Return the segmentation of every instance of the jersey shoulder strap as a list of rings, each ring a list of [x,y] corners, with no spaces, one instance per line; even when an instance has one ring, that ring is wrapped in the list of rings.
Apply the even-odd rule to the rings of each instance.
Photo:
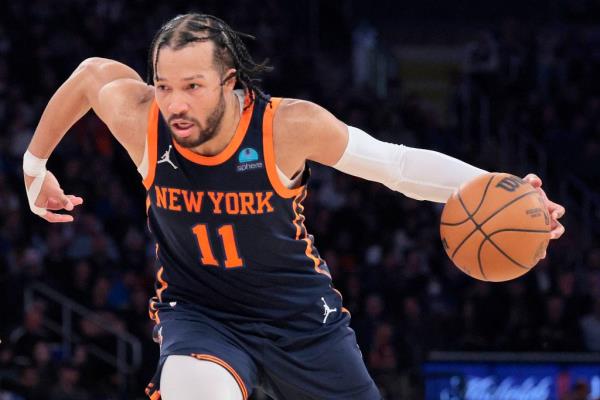
[[[275,114],[283,99],[272,97],[269,103],[266,104],[263,116],[263,125],[262,129],[263,133],[263,143],[264,153],[267,175],[272,187],[280,197],[287,198],[293,198],[299,195],[303,189],[304,185],[291,189],[285,186],[281,180],[277,171],[274,147],[274,140],[273,123]]]

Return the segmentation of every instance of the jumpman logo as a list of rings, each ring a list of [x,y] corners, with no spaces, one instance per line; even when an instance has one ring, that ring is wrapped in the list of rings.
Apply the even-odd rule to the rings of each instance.
[[[166,162],[170,164],[176,171],[178,168],[170,159],[170,152],[172,148],[172,145],[169,145],[169,147],[162,156],[160,160],[156,163],[158,164]]]
[[[321,299],[324,305],[324,314],[323,324],[325,324],[327,319],[330,314],[337,311],[337,308],[331,309],[328,305],[323,297]]]

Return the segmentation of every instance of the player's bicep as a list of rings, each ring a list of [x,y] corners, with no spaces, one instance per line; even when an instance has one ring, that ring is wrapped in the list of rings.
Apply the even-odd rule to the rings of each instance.
[[[133,111],[134,113],[137,106],[147,101],[152,97],[152,88],[141,81],[126,78],[112,81],[104,85],[98,90],[97,94],[91,103],[92,108],[99,118],[103,120],[110,128],[121,125],[123,119],[127,119]]]
[[[82,82],[84,85],[84,90],[85,96],[92,105],[97,101],[101,89],[106,85],[114,81],[125,79],[136,81],[142,83],[143,81],[138,73],[130,67],[122,63],[108,59],[96,57],[85,59],[73,73],[82,77]]]
[[[348,129],[347,125],[339,120],[325,109],[319,112],[319,116],[316,120],[317,124],[314,128],[315,132],[310,153],[308,159],[318,162],[325,165],[332,166],[336,164],[342,156],[348,144]]]
[[[332,166],[340,159],[345,150],[348,143],[348,129],[346,125],[325,109],[313,103],[305,101],[292,101],[282,116],[286,122],[287,128],[292,131],[292,135],[296,149],[302,150],[306,159],[311,160],[326,165]]]
[[[92,107],[94,111],[102,121],[106,124],[113,135],[129,153],[134,162],[138,165],[142,158],[144,149],[147,126],[147,117],[154,90],[143,82],[131,79],[118,79],[102,87],[98,94],[97,101]]]

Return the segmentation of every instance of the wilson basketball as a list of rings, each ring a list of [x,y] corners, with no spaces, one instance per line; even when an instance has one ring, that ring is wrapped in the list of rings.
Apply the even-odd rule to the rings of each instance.
[[[478,177],[462,185],[450,198],[443,209],[440,228],[441,239],[446,252],[456,266],[472,277],[480,280],[497,282],[511,280],[524,274],[536,265],[547,247],[550,237],[550,218],[541,196],[532,186],[516,176],[503,173],[490,173]]]

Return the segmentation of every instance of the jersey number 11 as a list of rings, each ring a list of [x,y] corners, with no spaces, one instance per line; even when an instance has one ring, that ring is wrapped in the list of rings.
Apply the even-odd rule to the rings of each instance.
[[[243,261],[240,256],[238,250],[233,225],[229,224],[220,226],[217,231],[222,241],[225,258],[224,262],[225,268],[235,268],[243,266]],[[203,265],[220,267],[220,264],[215,257],[212,248],[209,236],[207,224],[198,224],[193,227],[191,231],[195,234],[198,244],[201,257],[201,261]]]

